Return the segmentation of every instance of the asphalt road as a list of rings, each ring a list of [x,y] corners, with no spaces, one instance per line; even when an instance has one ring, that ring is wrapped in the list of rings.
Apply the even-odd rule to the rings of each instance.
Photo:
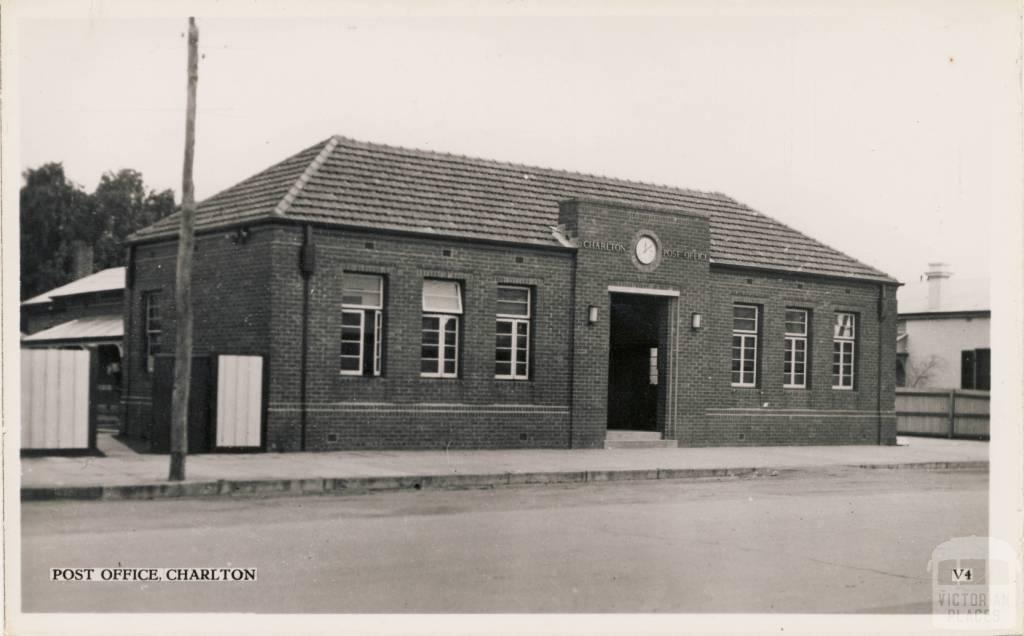
[[[931,586],[926,566],[934,546],[952,537],[987,534],[987,480],[985,473],[837,469],[826,473],[743,479],[622,483],[512,488],[483,491],[425,491],[337,497],[35,503],[23,504],[23,611],[364,612],[831,612],[920,613],[930,612]],[[257,567],[258,581],[246,583],[152,583],[49,582],[49,567]]]

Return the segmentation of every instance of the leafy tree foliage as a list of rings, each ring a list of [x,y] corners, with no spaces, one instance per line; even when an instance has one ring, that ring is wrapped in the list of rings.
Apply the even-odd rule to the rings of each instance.
[[[92,240],[95,263],[98,269],[123,265],[125,261],[125,238],[135,231],[151,224],[174,211],[173,191],[165,190],[161,192],[147,191],[141,173],[130,169],[123,169],[115,173],[109,171],[103,175],[92,197],[95,213],[97,236]]]
[[[175,211],[174,196],[172,190],[156,191],[146,189],[141,173],[128,169],[105,173],[93,194],[87,193],[78,185],[68,180],[61,163],[47,163],[37,168],[26,170],[20,198],[22,300],[69,282],[72,277],[72,241],[83,241],[93,247],[95,270],[122,265],[125,261],[125,238],[133,232],[151,224]]]
[[[85,234],[93,218],[92,200],[80,187],[67,179],[61,163],[49,163],[24,173],[25,184],[20,192],[20,238],[22,293],[23,300],[69,281],[71,268],[71,242]]]

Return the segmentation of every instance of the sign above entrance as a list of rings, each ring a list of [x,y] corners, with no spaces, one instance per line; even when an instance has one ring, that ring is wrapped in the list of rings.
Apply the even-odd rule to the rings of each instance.
[[[619,243],[601,241],[585,240],[582,243],[582,247],[589,249],[613,252],[627,252],[626,248],[623,244]]]
[[[680,258],[688,260],[707,261],[708,259],[708,253],[696,250],[687,250],[685,249],[681,250],[665,249],[664,256],[672,258]]]
[[[636,242],[636,257],[642,263],[647,264],[653,261],[657,255],[657,247],[650,238],[643,236]],[[588,240],[583,240],[580,245],[585,249],[610,252],[628,253],[628,250],[624,244],[610,241]],[[694,249],[664,249],[662,255],[667,258],[675,258],[698,261],[708,261],[709,257],[708,253]],[[651,259],[644,262],[644,258]]]

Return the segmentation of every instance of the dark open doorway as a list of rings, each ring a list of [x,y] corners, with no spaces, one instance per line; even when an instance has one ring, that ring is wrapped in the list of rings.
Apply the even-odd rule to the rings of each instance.
[[[664,359],[668,349],[666,345],[668,334],[667,324],[669,299],[661,297],[624,294],[611,294],[609,363],[608,372],[608,430],[663,431],[662,416],[665,386]]]

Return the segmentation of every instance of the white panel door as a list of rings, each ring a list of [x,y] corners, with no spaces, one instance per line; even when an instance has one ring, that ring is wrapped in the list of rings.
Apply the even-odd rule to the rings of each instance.
[[[216,446],[222,448],[246,448],[259,447],[261,443],[261,434],[263,359],[259,356],[220,355],[218,359],[217,376],[217,389]]]

